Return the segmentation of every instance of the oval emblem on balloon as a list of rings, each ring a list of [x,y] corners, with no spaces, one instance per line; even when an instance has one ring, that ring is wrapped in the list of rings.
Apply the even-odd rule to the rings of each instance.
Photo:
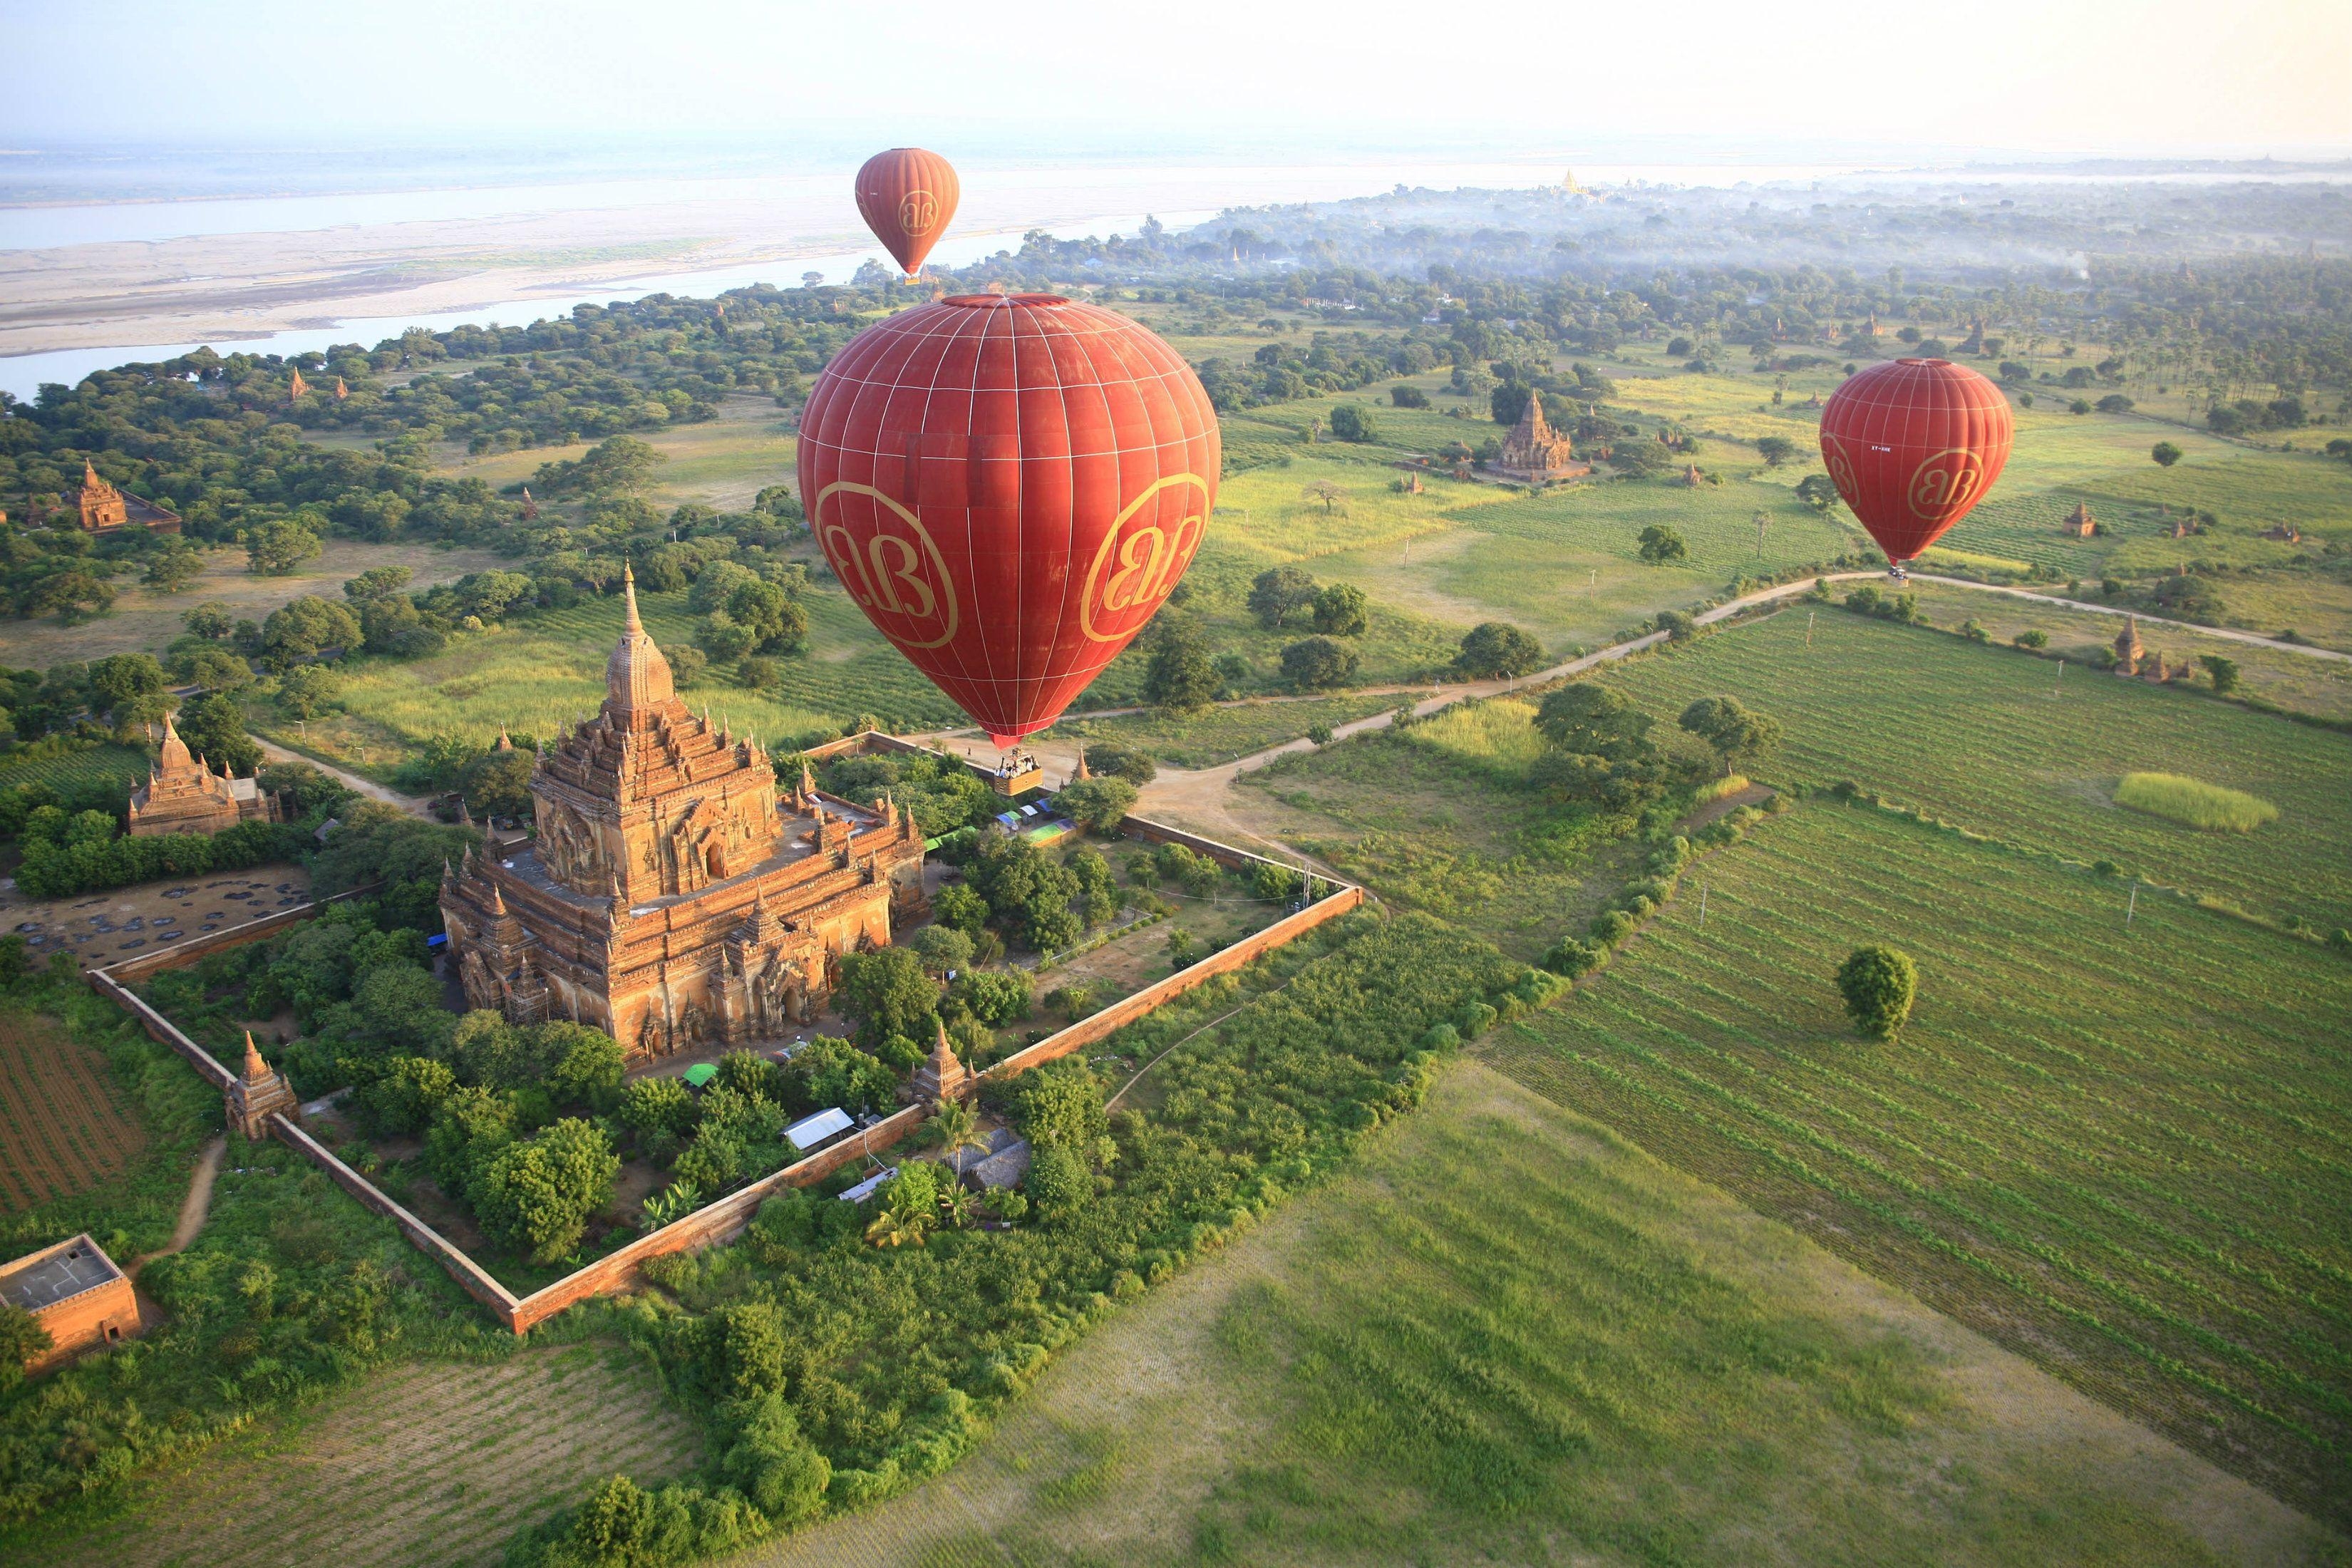
[[[1954,509],[1965,510],[1973,500],[1983,478],[1983,466],[1974,454],[1960,448],[1949,448],[1924,459],[1914,471],[1908,489],[1909,505],[1914,515],[1926,521],[1939,521]]]
[[[1853,461],[1845,450],[1843,445],[1833,437],[1825,435],[1822,441],[1824,464],[1832,481],[1850,507],[1855,504],[1858,489]]]
[[[919,237],[927,233],[938,220],[939,204],[936,196],[927,190],[919,189],[907,193],[900,200],[898,209],[899,225],[906,234],[911,237]]]
[[[904,647],[930,649],[952,640],[960,625],[960,605],[954,584],[937,544],[917,514],[874,487],[844,481],[832,484],[820,494],[814,511],[818,541],[844,589],[885,635]],[[848,516],[856,499],[872,503],[854,523]]]
[[[1172,592],[1199,548],[1211,500],[1209,486],[1197,475],[1186,473],[1161,479],[1123,510],[1096,552],[1086,577],[1080,603],[1082,630],[1096,641],[1125,640],[1143,625]]]

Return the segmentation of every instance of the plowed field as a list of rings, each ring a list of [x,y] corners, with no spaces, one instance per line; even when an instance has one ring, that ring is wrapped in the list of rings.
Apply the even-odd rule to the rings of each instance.
[[[129,1165],[147,1144],[144,1129],[116,1090],[105,1058],[95,1048],[68,1037],[62,1028],[34,1018],[0,1016],[0,1214],[15,1213],[91,1188]]]

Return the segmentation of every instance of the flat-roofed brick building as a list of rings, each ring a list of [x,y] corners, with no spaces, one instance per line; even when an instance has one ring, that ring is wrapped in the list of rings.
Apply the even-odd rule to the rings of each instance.
[[[27,1363],[27,1371],[44,1371],[89,1348],[135,1336],[140,1327],[140,1313],[131,1280],[85,1233],[0,1266],[0,1300],[30,1312],[52,1338],[53,1347]]]

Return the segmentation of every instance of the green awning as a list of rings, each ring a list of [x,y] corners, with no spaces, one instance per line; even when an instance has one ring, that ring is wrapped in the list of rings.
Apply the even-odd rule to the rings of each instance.
[[[705,1063],[688,1068],[683,1075],[684,1080],[689,1087],[698,1089],[706,1087],[717,1078],[719,1070],[715,1065]]]

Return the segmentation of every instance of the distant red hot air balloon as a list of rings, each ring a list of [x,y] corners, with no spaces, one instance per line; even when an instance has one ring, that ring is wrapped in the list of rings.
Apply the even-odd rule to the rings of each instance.
[[[960,182],[952,166],[941,156],[919,148],[896,148],[876,154],[861,167],[855,181],[856,201],[866,223],[910,278],[919,273],[925,258],[952,220],[960,198]]]
[[[1822,456],[1838,491],[1885,552],[1895,575],[1971,510],[2000,476],[2011,448],[2014,419],[2005,396],[1990,381],[1973,371],[1942,359],[1906,358],[1871,365],[1849,378],[1827,399],[1821,420]]]
[[[1150,620],[1191,564],[1213,507],[1222,458],[1219,426],[1209,398],[1187,363],[1161,339],[1127,318],[1054,295],[959,295],[899,312],[859,332],[816,378],[799,426],[798,480],[812,528],[839,581],[885,637],[989,732],[1000,749],[1050,724]]]

